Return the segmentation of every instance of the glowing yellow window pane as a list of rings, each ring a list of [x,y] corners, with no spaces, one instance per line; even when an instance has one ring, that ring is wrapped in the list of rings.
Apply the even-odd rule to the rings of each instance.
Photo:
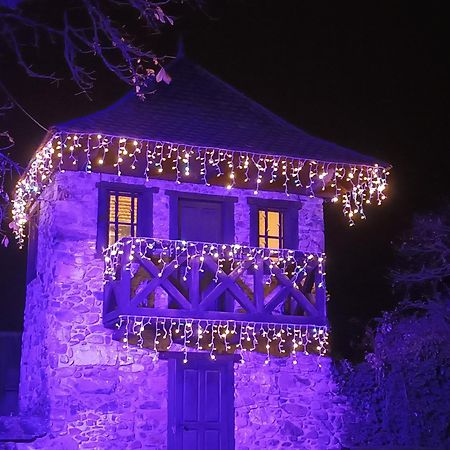
[[[118,215],[117,218],[118,222],[125,223],[131,223],[131,215],[132,213],[131,208],[131,204],[132,198],[127,196],[123,196],[119,195],[118,198],[119,203],[118,204],[118,212],[117,210]]]
[[[131,236],[131,225],[127,225],[121,224],[119,225],[118,226],[118,239],[122,239],[120,238],[125,237]]]
[[[109,226],[108,235],[108,245],[111,245],[116,241],[115,236],[115,226],[114,224],[110,224]]]
[[[280,213],[278,212],[272,211],[268,211],[267,223],[268,223],[267,235],[273,237],[279,237],[280,235]]]
[[[120,195],[110,194],[110,211],[109,218],[111,222],[117,221],[123,223],[132,223],[132,200],[134,205],[134,223],[138,222],[137,221],[137,198],[124,195]],[[117,219],[116,216],[116,198],[118,202],[117,215]]]
[[[134,224],[137,224],[138,217],[137,213],[138,209],[138,198],[136,197],[133,198],[134,208]]]
[[[280,247],[280,240],[277,238],[268,238],[268,243],[267,247],[276,249]]]
[[[261,247],[265,247],[265,238],[263,237],[259,237],[259,242],[258,246]]]
[[[264,210],[260,210],[259,213],[259,227],[258,225],[259,230],[258,234],[261,236],[266,234],[265,225],[266,216],[266,212]],[[264,246],[264,245],[265,244],[261,245]]]
[[[114,222],[115,220],[115,214],[116,200],[116,196],[113,194],[110,195],[109,214],[109,220],[110,222]]]
[[[116,241],[116,235],[118,240],[124,237],[136,235],[137,230],[138,208],[138,197],[125,194],[111,192],[109,199],[109,216],[108,241],[110,245]]]

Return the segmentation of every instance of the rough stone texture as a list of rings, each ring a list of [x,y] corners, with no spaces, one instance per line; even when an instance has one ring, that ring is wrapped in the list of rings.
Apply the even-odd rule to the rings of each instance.
[[[264,365],[264,356],[259,354],[246,354],[246,364],[236,366],[235,375],[235,406],[236,450],[275,449],[308,449],[312,450],[341,449],[346,439],[343,422],[347,411],[345,397],[341,396],[331,374],[331,360],[310,355],[299,355],[297,366],[287,359],[272,359],[269,365]]]
[[[26,444],[16,444],[19,449],[130,449],[141,448],[164,450],[166,446],[167,408],[167,361],[154,362],[148,351],[141,349],[124,349],[121,343],[112,340],[112,332],[102,325],[102,278],[103,260],[96,254],[97,182],[106,180],[143,184],[145,180],[97,174],[68,172],[57,174],[52,184],[44,191],[39,202],[38,277],[28,285],[23,341],[20,400],[21,414],[41,416],[49,428],[46,436]],[[303,357],[297,367],[283,360],[264,367],[261,355],[248,355],[247,364],[236,368],[236,441],[238,450],[300,448],[323,449],[338,449],[343,408],[330,380],[329,361],[323,359],[321,368],[317,366],[316,357]],[[154,196],[154,237],[169,238],[169,204],[165,189],[233,196],[239,197],[235,206],[236,242],[249,242],[249,210],[245,196],[252,196],[251,191],[234,190],[229,192],[221,188],[157,181],[151,181],[146,185],[161,188]],[[321,200],[300,197],[303,206],[299,211],[300,250],[323,252],[323,225]],[[286,199],[285,194],[260,192],[259,197]]]
[[[2,442],[5,442],[13,440],[20,441],[30,441],[38,437],[46,434],[47,426],[42,417],[30,416],[0,416],[0,449],[2,449]]]

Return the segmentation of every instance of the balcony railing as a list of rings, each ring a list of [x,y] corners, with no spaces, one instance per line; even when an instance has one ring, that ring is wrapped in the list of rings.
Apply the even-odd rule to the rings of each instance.
[[[284,249],[272,249],[243,246],[236,244],[225,244],[164,240],[152,238],[124,238],[105,250],[105,280],[103,321],[106,326],[112,327],[125,317],[141,317],[245,322],[249,323],[302,325],[326,326],[326,295],[323,266],[323,255]]]

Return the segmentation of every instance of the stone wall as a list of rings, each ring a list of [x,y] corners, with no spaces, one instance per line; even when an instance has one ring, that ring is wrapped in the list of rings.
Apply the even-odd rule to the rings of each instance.
[[[340,450],[347,439],[344,430],[344,419],[347,411],[345,397],[340,394],[331,374],[331,360],[310,355],[298,355],[298,365],[293,365],[289,359],[272,359],[268,365],[264,365],[264,356],[259,354],[247,354],[245,364],[236,366],[235,375],[235,402],[236,450],[272,449],[277,450],[288,449],[321,450],[331,449]]]
[[[20,448],[57,448],[66,449],[89,448],[142,448],[142,442],[151,442],[154,450],[164,447],[166,431],[166,368],[163,363],[154,368],[151,356],[143,350],[133,349],[125,351],[119,343],[112,340],[111,331],[104,328],[101,320],[103,279],[103,261],[95,254],[97,207],[96,177],[83,174],[66,173],[58,175],[58,180],[46,189],[40,201],[38,277],[28,286],[24,328],[20,401],[22,414],[40,415],[46,419],[49,432],[44,438],[37,439],[33,444],[20,444]]]
[[[43,193],[39,202],[38,275],[28,286],[24,328],[20,400],[22,414],[43,417],[48,433],[31,443],[17,444],[17,448],[30,449],[46,448],[59,449],[126,449],[141,448],[164,450],[166,445],[167,403],[167,361],[154,362],[148,350],[134,348],[124,349],[122,344],[112,339],[112,331],[104,328],[101,317],[103,284],[102,280],[103,260],[96,254],[97,212],[97,181],[116,181],[142,184],[145,180],[96,174],[67,172],[56,174],[56,179]],[[249,355],[247,363],[236,368],[236,443],[239,450],[290,448],[332,449],[339,448],[339,433],[342,410],[329,376],[329,360],[323,359],[320,368],[314,356],[304,357],[296,367],[287,362],[274,360],[265,367],[261,355]],[[159,187],[159,192],[154,194],[154,237],[169,238],[169,199],[164,189],[237,196],[239,201],[235,204],[236,242],[249,242],[249,208],[244,195],[252,195],[250,191],[244,191],[185,184],[177,186],[170,182],[153,181],[146,184],[150,187]],[[322,201],[318,199],[301,198],[303,207],[299,210],[299,248],[306,251],[323,251]],[[260,192],[259,197],[286,199],[284,194]]]

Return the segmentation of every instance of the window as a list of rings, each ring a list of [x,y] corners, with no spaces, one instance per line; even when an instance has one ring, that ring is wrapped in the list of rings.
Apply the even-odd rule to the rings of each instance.
[[[98,183],[99,194],[97,233],[97,251],[100,252],[107,247],[123,237],[134,236],[151,237],[152,233],[152,194],[158,190],[155,188],[147,188],[140,186],[103,182]]]
[[[108,245],[112,244],[124,236],[137,236],[138,212],[138,194],[132,193],[113,191],[109,191],[109,204],[108,239]]]
[[[284,241],[283,236],[284,232],[283,219],[284,219],[283,212],[265,208],[258,210],[258,247],[275,248],[284,248]]]
[[[256,247],[297,249],[298,245],[298,212],[301,206],[299,202],[278,200],[264,199],[249,197],[248,202],[250,209],[250,245]]]

